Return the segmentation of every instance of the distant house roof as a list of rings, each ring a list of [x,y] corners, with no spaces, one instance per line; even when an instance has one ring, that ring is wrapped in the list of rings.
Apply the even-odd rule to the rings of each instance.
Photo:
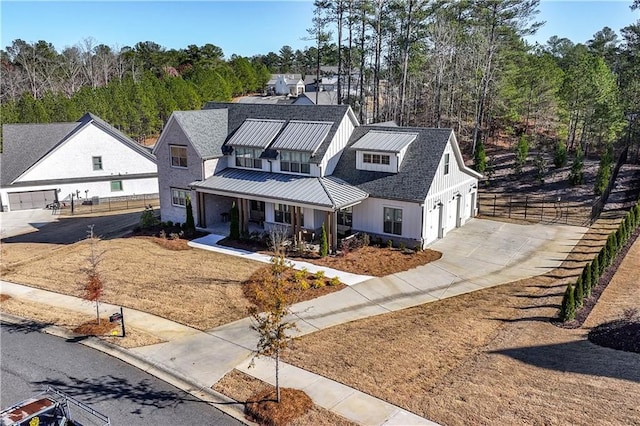
[[[247,119],[233,135],[229,139],[227,144],[233,146],[240,146],[258,148],[265,148],[270,145],[273,140],[283,127],[286,121],[282,120],[252,119]]]
[[[194,148],[203,159],[222,156],[222,146],[227,137],[227,123],[228,119],[226,110],[196,110],[194,111],[174,111],[172,117],[177,121]]]
[[[330,129],[316,150],[310,162],[316,164],[321,162],[342,120],[347,114],[356,125],[358,120],[347,105],[326,106],[304,105],[253,104],[208,102],[204,107],[204,111],[223,110],[228,111],[228,134],[232,135],[247,119],[265,119],[291,121],[308,121],[331,122]],[[223,155],[221,149],[219,148],[219,155]]]
[[[268,85],[275,85],[278,79],[280,78],[284,78],[285,83],[289,85],[290,85],[298,84],[302,79],[302,78],[301,74],[272,74],[271,78],[270,79],[267,84]]]
[[[407,146],[417,138],[418,134],[416,133],[397,132],[387,131],[375,131],[370,131],[352,145],[353,149],[372,151],[390,152],[399,153]]]
[[[293,120],[289,122],[270,148],[277,150],[288,150],[315,153],[325,139],[333,124],[332,122],[293,121]]]
[[[446,146],[453,132],[451,129],[410,128],[370,126],[360,126],[355,129],[334,171],[333,176],[341,179],[369,193],[371,197],[420,202],[425,200]],[[353,146],[371,131],[376,132],[387,132],[393,135],[400,133],[405,133],[415,138],[408,148],[398,173],[359,170],[355,168],[357,150]]]
[[[313,91],[305,91],[305,93],[299,95],[294,104],[305,104],[328,105],[337,105],[337,91],[321,91],[317,92]],[[316,100],[316,94],[317,96],[317,103]]]
[[[91,123],[111,134],[129,147],[155,162],[156,160],[149,149],[140,145],[100,118],[90,113],[85,113],[77,122],[65,123],[25,124],[6,124],[2,125],[3,139],[3,151],[0,155],[0,185],[4,187],[10,185],[32,166],[49,153]]]
[[[224,195],[230,194],[263,198],[286,203],[292,202],[327,208],[334,210],[358,203],[369,196],[366,192],[333,176],[321,177],[310,177],[232,168],[228,168],[203,181],[197,181],[190,184],[194,188]]]

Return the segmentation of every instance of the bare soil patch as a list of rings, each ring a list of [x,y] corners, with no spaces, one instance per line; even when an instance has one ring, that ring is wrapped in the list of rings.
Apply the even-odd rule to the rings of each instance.
[[[0,311],[23,318],[28,318],[42,324],[59,326],[72,331],[84,324],[95,323],[95,317],[64,309],[48,306],[44,310],[41,304],[25,300],[19,300],[11,297],[5,294],[0,294]],[[160,343],[164,341],[148,333],[133,327],[128,326],[126,330],[126,338],[119,337],[90,333],[104,340],[122,347],[129,348],[137,347]]]
[[[442,424],[453,425],[482,424],[591,424],[595,421],[610,424],[637,424],[640,412],[635,395],[640,392],[640,359],[636,354],[603,348],[588,342],[585,329],[566,329],[555,327],[551,321],[557,314],[566,283],[576,279],[584,266],[602,246],[611,230],[617,227],[617,220],[604,220],[598,222],[583,238],[562,265],[547,274],[380,316],[340,325],[299,338],[285,355],[286,361],[370,394]],[[632,291],[620,296],[630,300],[624,303],[640,304],[640,283],[635,279]]]
[[[171,250],[163,248],[147,237],[133,237],[113,240],[103,240],[98,243],[98,250],[104,253],[99,268],[106,283],[103,301],[147,312],[203,330],[212,328],[245,317],[250,304],[243,294],[242,283],[264,264],[226,255],[197,249]],[[31,257],[29,262],[3,263],[3,279],[65,294],[80,296],[90,246],[84,240],[52,251],[45,247],[44,253],[39,256],[36,244],[25,248],[19,243],[2,245],[7,252],[28,252]],[[16,260],[19,255],[9,255]]]
[[[259,400],[255,395],[265,392],[274,392],[274,387],[260,380],[245,374],[237,370],[232,370],[213,386],[213,389],[230,397],[231,398],[244,404],[253,403]],[[306,413],[290,422],[288,426],[304,426],[308,425],[325,426],[353,426],[356,424],[346,419],[316,405],[312,405]]]

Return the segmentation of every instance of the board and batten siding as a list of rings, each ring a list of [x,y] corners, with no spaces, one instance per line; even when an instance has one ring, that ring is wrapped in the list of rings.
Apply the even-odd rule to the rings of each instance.
[[[426,245],[445,236],[447,232],[463,224],[475,215],[475,207],[474,202],[477,198],[477,178],[464,171],[464,164],[460,155],[453,147],[451,138],[445,149],[426,199],[425,204],[425,213],[423,233]],[[449,173],[444,175],[446,154],[449,154]]]
[[[320,164],[322,172],[322,176],[331,176],[355,128],[354,122],[352,120],[349,113],[344,115],[332,140]]]
[[[182,223],[186,222],[186,209],[181,206],[173,206],[171,190],[173,188],[189,191],[189,184],[195,181],[203,179],[204,168],[202,160],[175,119],[171,118],[169,123],[163,132],[154,151],[157,159],[159,193],[161,212],[161,220]],[[171,162],[170,145],[187,147],[187,168],[172,167]],[[191,192],[192,204],[196,192]],[[194,217],[198,214],[194,205]]]
[[[115,175],[157,173],[157,166],[152,160],[137,152],[110,134],[90,123],[89,125],[56,148],[19,177],[15,182],[49,181],[49,180],[92,177],[106,177]],[[101,157],[102,163],[102,170],[93,170],[93,157]],[[149,193],[155,193],[158,189],[152,188]]]
[[[353,206],[353,218],[352,229],[356,231],[362,231],[368,233],[377,235],[383,238],[403,240],[408,240],[419,242],[422,240],[422,209],[419,203],[376,198],[370,197],[358,204]],[[384,207],[402,209],[402,235],[388,234],[384,233]]]

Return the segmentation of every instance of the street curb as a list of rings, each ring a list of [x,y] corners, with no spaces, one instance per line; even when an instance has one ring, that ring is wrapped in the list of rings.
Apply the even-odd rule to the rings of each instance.
[[[89,336],[77,342],[83,345],[107,354],[143,371],[195,397],[212,405],[216,408],[235,419],[247,425],[258,425],[245,418],[243,404],[209,388],[201,386],[187,377],[158,364],[149,362],[143,357],[111,343],[105,342],[94,336]],[[69,340],[78,338],[80,336],[62,327],[30,320],[0,311],[0,321],[24,326],[30,328],[31,323],[45,326],[40,329],[33,328],[34,330]]]

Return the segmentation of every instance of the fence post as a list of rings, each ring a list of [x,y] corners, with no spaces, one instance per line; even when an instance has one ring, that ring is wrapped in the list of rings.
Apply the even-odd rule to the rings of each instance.
[[[540,219],[541,223],[543,221],[544,205],[544,196],[542,199],[541,214]]]
[[[524,218],[526,221],[527,216],[528,202],[528,196],[526,196],[525,199],[525,203]]]
[[[493,211],[493,215],[495,218],[496,214],[496,203],[497,195],[494,195]]]
[[[510,194],[509,199],[508,216],[508,218],[511,218],[511,209],[512,201],[512,197]]]

